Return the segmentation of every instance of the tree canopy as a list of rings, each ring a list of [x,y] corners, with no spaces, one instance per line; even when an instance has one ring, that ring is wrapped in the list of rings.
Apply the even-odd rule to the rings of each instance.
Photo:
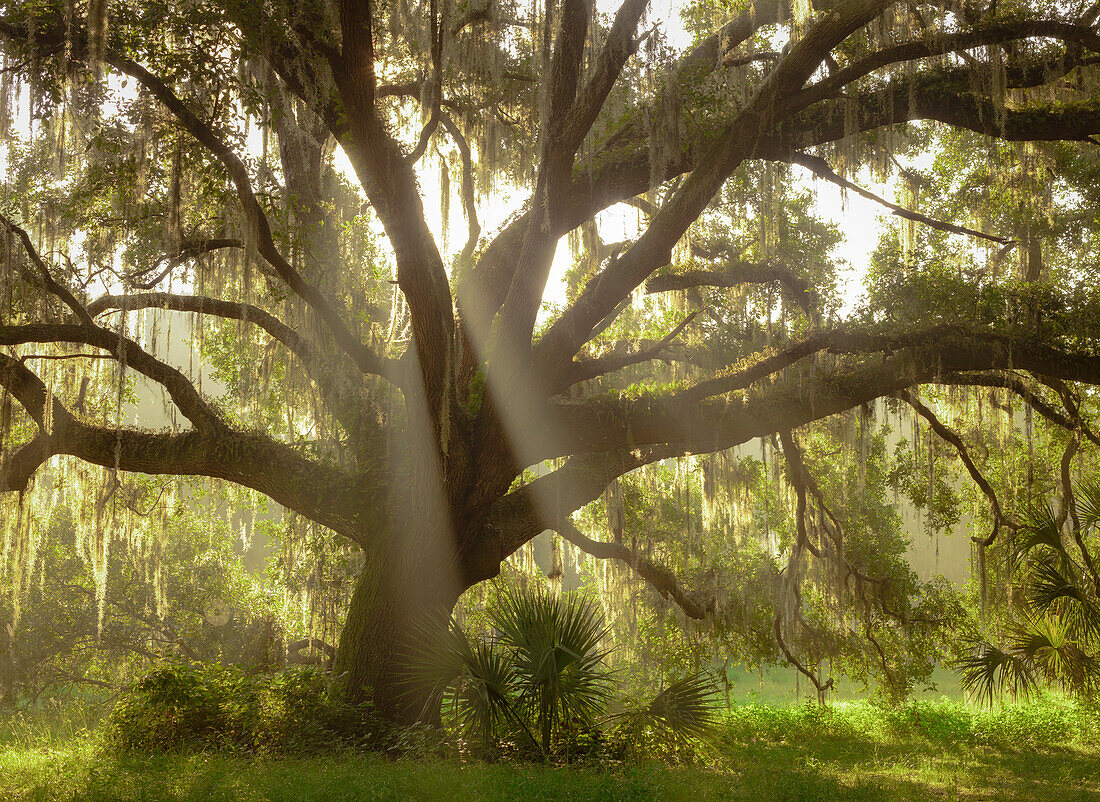
[[[724,600],[689,587],[663,560],[692,529],[673,531],[663,553],[637,546],[638,485],[684,455],[719,454],[701,465],[705,513],[729,512],[737,486],[767,487],[726,450],[761,439],[761,457],[784,462],[771,551],[785,562],[766,582],[785,600],[767,630],[795,666],[794,637],[811,653],[855,637],[890,681],[947,602],[908,573],[889,486],[950,519],[955,486],[905,460],[867,418],[903,404],[927,434],[924,454],[958,460],[983,503],[978,559],[1020,528],[1019,510],[1043,493],[1071,493],[1071,459],[1099,443],[1090,422],[1100,367],[1095,269],[1100,4],[1068,1],[698,0],[683,8],[691,45],[670,45],[644,0],[626,0],[604,15],[591,0],[287,2],[35,2],[0,4],[4,180],[0,194],[0,383],[3,389],[1,490],[9,491],[3,549],[20,572],[34,568],[35,519],[58,502],[36,473],[92,477],[65,490],[78,507],[75,546],[103,571],[112,539],[165,538],[167,527],[130,518],[164,499],[126,483],[129,474],[214,477],[260,493],[364,552],[335,662],[353,700],[369,693],[394,716],[413,709],[392,691],[411,620],[428,609],[447,609],[545,529],[585,551],[627,565],[694,619],[715,614]],[[796,177],[809,174],[882,203],[899,217],[874,254],[861,307],[841,315],[835,246],[844,235],[818,216]],[[944,402],[980,415],[984,397],[1048,426],[1026,459],[1063,483],[1037,479],[1021,491],[982,435],[941,417]],[[861,612],[860,625],[828,631],[799,612],[812,575]],[[171,409],[162,429],[138,427],[126,410],[149,387],[162,389]],[[897,177],[906,195],[895,204],[858,185],[867,174]],[[573,250],[562,299],[547,288],[561,239]],[[615,214],[638,221],[623,241],[605,241]],[[603,497],[610,515],[598,525],[573,514]],[[459,200],[466,230],[453,235],[451,197]],[[490,211],[504,221],[492,232],[480,222]],[[833,448],[860,457],[838,468]]]

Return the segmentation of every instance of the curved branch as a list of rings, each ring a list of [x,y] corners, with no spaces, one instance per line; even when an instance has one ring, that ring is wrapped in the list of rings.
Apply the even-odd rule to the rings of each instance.
[[[432,74],[429,85],[430,93],[430,114],[419,135],[418,140],[407,160],[410,165],[418,162],[425,152],[431,137],[438,128],[440,123],[442,92],[442,73],[444,38],[443,25],[443,10],[438,9],[438,0],[430,0],[429,4]]]
[[[659,358],[661,354],[672,342],[700,313],[697,309],[684,318],[670,333],[651,345],[640,349],[627,352],[615,352],[587,360],[580,360],[574,363],[573,371],[566,376],[559,387],[552,388],[551,392],[557,393],[577,383],[615,372],[629,366]]]
[[[937,383],[958,386],[972,386],[1007,389],[1020,398],[1048,421],[1066,430],[1073,431],[1079,428],[1078,424],[1064,415],[1044,400],[1017,376],[1011,373],[978,372],[968,373],[957,373],[951,372],[938,377]],[[1100,440],[1090,429],[1085,429],[1085,435],[1099,446]]]
[[[227,301],[203,296],[193,296],[159,292],[125,295],[107,295],[99,297],[88,304],[88,312],[93,318],[108,310],[130,311],[149,308],[188,312],[254,323],[284,345],[308,367],[316,364],[318,357],[311,345],[295,331],[264,310],[251,304]]]
[[[47,265],[33,245],[28,233],[4,215],[0,213],[0,224],[19,238],[25,251],[39,273],[38,280],[47,291],[61,299],[73,312],[82,323],[88,324],[92,323],[91,317],[85,308],[75,297],[68,288],[55,280],[52,276]]]
[[[784,455],[787,460],[791,482],[796,490],[797,497],[796,518],[796,536],[799,547],[808,549],[818,560],[823,558],[822,552],[809,538],[806,529],[806,502],[808,473],[802,460],[801,452],[791,431],[784,430],[779,433]]]
[[[808,281],[786,266],[771,262],[755,263],[731,259],[721,271],[693,270],[678,273],[653,276],[645,282],[645,293],[655,293],[703,286],[732,287],[744,284],[754,284],[778,282],[811,320],[821,315],[820,300]]]
[[[601,542],[589,538],[567,519],[555,527],[562,537],[586,553],[601,559],[616,559],[629,565],[645,580],[665,598],[674,601],[690,618],[701,620],[716,610],[716,600],[713,595],[703,598],[682,588],[674,573],[668,568],[635,553],[622,544]]]
[[[935,219],[888,201],[837,174],[823,157],[797,152],[791,155],[790,161],[806,168],[823,178],[887,208],[894,214],[905,219],[921,223],[934,229],[956,234],[966,235],[984,239],[1004,245],[1016,243],[1012,239],[989,234]]]
[[[1031,38],[1047,38],[1083,45],[1091,51],[1100,52],[1100,37],[1091,27],[1057,19],[988,24],[979,29],[953,34],[942,34],[885,48],[861,59],[835,72],[802,92],[799,99],[802,103],[811,103],[835,96],[843,88],[885,66],[991,45]]]
[[[820,701],[826,692],[834,689],[834,681],[831,676],[825,683],[820,682],[814,673],[801,663],[790,650],[782,637],[781,626],[781,613],[777,613],[773,629],[776,640],[786,660],[811,681],[817,691]]]
[[[174,403],[196,428],[220,429],[225,423],[215,409],[201,396],[188,378],[178,370],[154,358],[133,341],[117,333],[98,326],[40,323],[17,326],[0,326],[0,345],[16,345],[28,343],[80,343],[107,350],[118,361],[165,387]]]
[[[468,225],[468,237],[459,257],[459,264],[463,270],[468,266],[480,238],[481,228],[477,212],[474,173],[471,150],[466,138],[450,116],[444,113],[441,117],[441,123],[454,142],[459,152],[462,165],[461,195]]]
[[[228,238],[210,238],[208,239],[191,239],[181,242],[177,251],[168,258],[159,260],[151,267],[136,270],[124,276],[125,281],[134,288],[146,290],[151,289],[161,282],[173,269],[183,262],[214,251],[226,249],[239,249],[244,247],[244,243],[240,239]],[[138,277],[147,276],[164,262],[168,262],[166,266],[151,279],[143,279],[139,281]]]
[[[51,395],[41,379],[19,361],[0,352],[0,382],[38,424],[43,433],[5,459],[0,467],[0,489],[19,489],[26,486],[27,469],[37,460],[36,468],[52,455],[67,454],[104,467],[149,474],[198,475],[227,480],[253,489],[365,546],[372,527],[381,523],[385,487],[375,482],[364,489],[365,476],[354,476],[302,457],[290,448],[259,434],[234,431],[224,426],[212,431],[196,429],[181,433],[151,432],[134,429],[104,427],[81,422]],[[45,424],[49,407],[50,425]]]
[[[1057,392],[1074,423],[1074,428],[1094,443],[1100,445],[1100,440],[1086,421],[1080,410],[1080,399],[1065,382],[1056,377],[1039,375],[1035,376],[1039,381]]]
[[[994,526],[990,535],[985,538],[974,537],[974,540],[982,546],[989,546],[994,542],[1002,525],[1015,532],[1020,525],[1006,515],[1002,509],[994,489],[978,469],[969,454],[967,447],[958,434],[941,422],[931,410],[907,391],[903,390],[895,394],[901,399],[911,406],[921,417],[925,418],[935,433],[942,439],[954,446],[969,474],[990,502],[994,519]]]
[[[226,168],[236,189],[249,230],[254,237],[257,251],[289,288],[309,304],[326,324],[336,342],[363,372],[382,376],[387,370],[386,361],[362,343],[343,322],[339,314],[319,290],[304,279],[279,251],[274,241],[269,221],[254,194],[247,168],[234,151],[170,89],[165,82],[134,61],[115,53],[108,53],[105,58],[110,64],[139,82],[173,114],[182,126]]]

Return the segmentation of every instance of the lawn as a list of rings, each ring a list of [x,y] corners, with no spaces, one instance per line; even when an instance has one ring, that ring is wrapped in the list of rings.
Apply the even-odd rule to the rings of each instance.
[[[25,716],[0,722],[0,798],[7,800],[343,800],[347,799],[424,800],[706,800],[961,799],[1100,800],[1100,712],[1061,699],[981,711],[952,702],[922,703],[891,711],[860,702],[828,708],[745,705],[734,707],[719,726],[715,746],[694,766],[671,766],[649,761],[573,766],[462,762],[456,759],[397,758],[350,752],[301,757],[212,754],[116,755],[105,749],[93,720]]]

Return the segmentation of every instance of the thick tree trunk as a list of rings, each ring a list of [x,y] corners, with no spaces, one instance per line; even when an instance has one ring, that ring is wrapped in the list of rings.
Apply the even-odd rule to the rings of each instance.
[[[372,561],[360,572],[349,607],[334,665],[334,672],[344,687],[347,700],[354,703],[371,700],[386,719],[406,722],[435,719],[439,712],[428,709],[424,697],[416,695],[404,679],[404,673],[418,626],[428,616],[449,614],[460,596],[459,586],[432,566],[405,563],[405,567],[385,570],[381,564]]]

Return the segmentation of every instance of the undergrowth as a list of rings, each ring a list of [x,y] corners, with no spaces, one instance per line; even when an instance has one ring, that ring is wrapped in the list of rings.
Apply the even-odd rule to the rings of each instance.
[[[677,766],[650,753],[614,757],[599,749],[569,766],[496,757],[495,764],[481,761],[454,736],[423,727],[391,730],[380,740],[369,709],[344,709],[334,703],[324,678],[305,671],[272,676],[176,671],[145,680],[101,724],[97,705],[77,702],[68,707],[52,703],[0,717],[0,799],[9,800],[413,799],[681,799],[697,802],[710,799],[785,800],[982,798],[1067,800],[1100,798],[1100,708],[1065,697],[1052,696],[982,709],[952,700],[912,701],[894,709],[866,702],[782,706],[744,703],[721,709],[707,741]]]

